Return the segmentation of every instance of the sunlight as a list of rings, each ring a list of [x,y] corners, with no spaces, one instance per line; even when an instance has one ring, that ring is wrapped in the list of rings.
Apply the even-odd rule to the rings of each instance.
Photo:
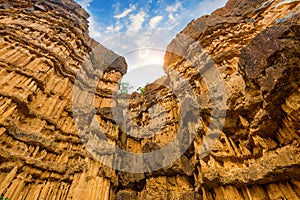
[[[133,88],[128,92],[132,92],[135,91],[140,87],[144,87],[147,83],[151,83],[166,74],[163,72],[163,62],[164,58],[165,50],[152,48],[142,48],[134,51],[132,51],[124,55],[126,58],[128,66],[129,66],[127,74],[125,74],[122,80],[122,82],[128,82]]]
[[[133,69],[138,68],[142,66],[149,65],[161,65],[161,67],[162,69],[165,51],[165,50],[153,48],[139,48],[141,49],[137,49],[125,54],[122,56],[126,57],[127,63],[130,68],[129,67],[129,71]]]

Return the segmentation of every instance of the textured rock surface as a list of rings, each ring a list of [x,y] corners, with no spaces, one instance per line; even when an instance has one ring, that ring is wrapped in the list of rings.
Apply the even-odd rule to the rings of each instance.
[[[90,56],[92,60],[99,66],[104,66],[105,62],[119,57],[112,52],[106,49],[89,38],[87,20],[88,14],[78,5],[72,1],[67,0],[61,1],[25,1],[1,1],[0,18],[0,50],[0,128],[0,194],[13,200],[22,199],[110,199],[114,192],[114,187],[118,184],[115,173],[106,169],[86,151],[77,133],[72,114],[72,93],[75,76],[86,57]],[[118,58],[112,66],[106,68],[100,79],[101,90],[95,98],[96,107],[108,107],[111,103],[110,98],[112,92],[117,91],[119,82],[126,69],[126,64],[123,58]],[[92,96],[87,93],[79,98],[84,102],[89,101]],[[91,50],[96,46],[95,52]]]
[[[134,191],[127,199],[293,199],[299,199],[299,149],[299,68],[299,22],[300,5],[298,1],[229,1],[225,7],[218,10],[209,16],[205,16],[191,22],[171,43],[166,54],[164,68],[168,76],[166,81],[175,88],[180,84],[176,81],[172,81],[174,68],[181,76],[187,78],[201,101],[200,112],[203,120],[204,130],[198,130],[198,134],[192,146],[183,157],[187,158],[187,164],[181,164],[180,160],[171,167],[146,175],[145,187],[136,194],[137,189],[132,186],[122,189],[118,194]],[[224,81],[227,99],[227,115],[224,127],[218,142],[209,155],[199,160],[197,154],[201,149],[209,122],[209,97],[205,81],[197,72],[194,66],[198,66],[201,55],[195,47],[198,42],[213,59]],[[164,112],[174,111],[172,123],[168,123],[150,141],[162,146],[171,140],[178,131],[178,104],[175,97],[169,98],[169,93],[167,89],[151,89],[151,84],[142,99],[166,90],[161,96]],[[192,175],[184,169],[187,165],[193,170]],[[149,138],[141,141],[142,146]],[[130,139],[128,144],[136,145]],[[154,103],[156,98],[150,98]]]
[[[191,22],[180,34],[190,39],[182,41],[179,34],[171,43],[166,54],[164,69],[168,75],[147,86],[143,95],[135,93],[130,96],[128,113],[135,124],[147,127],[148,132],[141,131],[137,126],[128,126],[123,110],[118,111],[125,127],[118,127],[111,111],[113,107],[123,108],[127,97],[122,95],[117,102],[112,99],[112,94],[117,91],[122,76],[126,71],[125,60],[89,38],[87,30],[87,13],[79,6],[70,0],[58,1],[16,1],[1,1],[0,18],[0,144],[0,195],[14,199],[115,199],[121,200],[154,199],[300,199],[300,193],[300,94],[299,86],[300,32],[299,1],[262,0],[258,1],[242,1],[230,0],[225,7],[216,11],[211,16],[205,16]],[[155,172],[133,174],[111,170],[104,166],[87,150],[83,142],[99,136],[91,130],[89,134],[82,136],[75,128],[84,129],[80,123],[76,128],[72,113],[72,91],[77,72],[82,72],[81,77],[92,76],[91,68],[83,63],[88,60],[93,66],[100,66],[100,79],[95,97],[88,91],[73,97],[83,104],[94,101],[99,126],[103,128],[108,139],[121,148],[138,153],[156,150],[170,142],[178,132],[180,120],[180,106],[177,98],[167,86],[177,88],[181,84],[174,80],[174,69],[189,82],[199,99],[201,120],[186,130],[197,128],[197,136],[188,151],[170,166]],[[211,111],[208,90],[205,81],[195,70],[195,66],[202,64],[199,49],[194,48],[198,42],[213,59],[224,81],[227,99],[227,115],[224,127],[216,145],[208,155],[200,159],[198,155],[205,139],[210,120]],[[79,80],[79,86],[88,88],[89,83]],[[141,139],[135,138],[146,133],[148,137]],[[172,53],[175,49],[180,55]]]

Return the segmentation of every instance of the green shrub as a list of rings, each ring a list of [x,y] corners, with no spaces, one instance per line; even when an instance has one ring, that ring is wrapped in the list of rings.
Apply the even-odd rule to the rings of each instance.
[[[140,87],[139,90],[140,94],[144,94],[145,88],[146,87]]]
[[[120,87],[119,93],[122,94],[128,94],[130,89],[134,88],[132,87],[134,86],[130,86],[128,82],[121,82]]]

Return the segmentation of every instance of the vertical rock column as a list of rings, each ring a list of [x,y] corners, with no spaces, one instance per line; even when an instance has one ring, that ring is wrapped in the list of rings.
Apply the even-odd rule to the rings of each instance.
[[[300,199],[299,176],[299,167],[300,163],[299,150],[299,62],[299,19],[300,1],[269,0],[250,1],[229,0],[225,7],[214,12],[209,16],[204,16],[191,22],[169,45],[165,58],[165,70],[174,87],[179,86],[179,76],[187,79],[198,97],[201,105],[199,109],[201,114],[203,127],[198,130],[196,139],[187,152],[171,166],[155,172],[136,175],[127,174],[120,176],[122,186],[117,193],[117,199],[258,199]],[[170,117],[170,123],[166,123],[161,131],[153,130],[153,135],[146,139],[136,140],[128,136],[127,149],[138,152],[144,150],[153,151],[168,143],[178,131],[176,124],[179,118],[175,108],[181,107],[168,89],[154,88],[150,85],[143,95],[131,103],[131,113],[138,125],[147,125],[153,121],[159,123],[165,117],[163,111],[152,118],[147,116],[153,104],[160,104],[168,114],[172,108],[175,112]],[[198,158],[210,120],[211,111],[208,89],[204,79],[195,68],[205,64],[201,56],[201,50],[205,50],[211,57],[223,80],[227,97],[226,118],[224,126],[214,147],[207,156]],[[175,79],[172,73],[175,69],[179,74]],[[161,101],[156,102],[155,97],[160,95]],[[132,132],[138,134],[137,130],[131,128]],[[202,49],[194,48],[200,45]],[[151,103],[145,103],[149,98]],[[158,158],[157,162],[164,162]],[[186,169],[191,168],[191,173]],[[188,38],[185,42],[182,38]]]
[[[119,57],[89,38],[87,20],[89,16],[82,8],[71,0],[57,1],[52,0],[42,1],[12,0],[14,1],[0,1],[0,195],[13,199],[113,199],[113,185],[117,184],[116,177],[114,171],[104,170],[103,166],[86,150],[78,134],[72,114],[72,92],[76,74],[80,70],[85,59],[89,59],[91,54],[98,54],[95,64],[103,65],[108,56]],[[95,96],[87,92],[85,96],[80,97],[84,103],[96,98],[95,107],[108,107],[113,105],[108,100],[112,93],[118,90],[118,84],[126,69],[126,64],[123,58],[118,58],[116,63],[105,69],[100,77],[99,86],[99,91]],[[92,50],[99,45],[98,52]],[[100,121],[106,124],[113,122]]]

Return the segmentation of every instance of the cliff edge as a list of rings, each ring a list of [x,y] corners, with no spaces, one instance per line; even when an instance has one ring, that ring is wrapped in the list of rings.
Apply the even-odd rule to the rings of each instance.
[[[229,0],[226,6],[208,15],[192,21],[170,44],[165,55],[164,70],[168,75],[145,87],[144,94],[118,95],[119,84],[127,69],[126,60],[99,44],[88,36],[88,14],[77,4],[70,0],[25,1],[21,0],[4,1],[0,0],[0,194],[13,200],[32,199],[112,199],[125,200],[150,199],[300,199],[300,121],[300,77],[299,73],[300,53],[300,1],[276,0],[243,1]],[[135,173],[127,167],[135,164],[135,160],[118,159],[113,146],[117,149],[144,155],[151,155],[173,142],[175,138],[179,138],[167,156],[143,157],[143,168]],[[180,147],[185,144],[189,144],[185,150]],[[168,162],[175,157],[174,162]]]

